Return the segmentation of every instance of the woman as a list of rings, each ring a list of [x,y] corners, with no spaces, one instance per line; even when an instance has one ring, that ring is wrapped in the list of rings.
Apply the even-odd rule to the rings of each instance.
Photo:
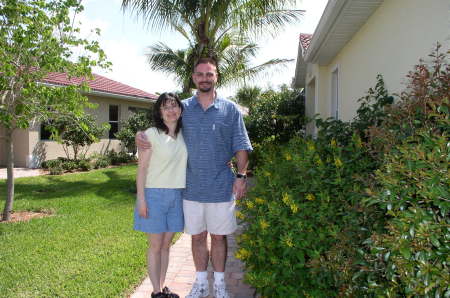
[[[179,298],[166,287],[163,288],[169,261],[169,249],[175,232],[183,232],[184,226],[181,192],[185,185],[187,158],[187,152],[181,130],[181,115],[183,107],[177,95],[170,93],[163,93],[158,98],[154,108],[154,120],[155,126],[146,130],[145,134],[152,145],[152,149],[139,150],[138,172],[136,181],[137,187],[137,199],[134,220],[134,229],[147,233],[149,242],[148,257],[148,272],[153,288],[152,297],[166,297]]]

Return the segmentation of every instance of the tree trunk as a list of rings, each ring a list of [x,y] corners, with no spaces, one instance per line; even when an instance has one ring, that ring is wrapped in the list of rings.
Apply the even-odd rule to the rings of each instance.
[[[14,166],[14,159],[13,142],[12,137],[13,129],[9,128],[5,128],[5,150],[7,154],[7,196],[3,213],[2,221],[9,221],[11,217],[11,213],[13,208],[14,192],[14,174],[13,170]]]

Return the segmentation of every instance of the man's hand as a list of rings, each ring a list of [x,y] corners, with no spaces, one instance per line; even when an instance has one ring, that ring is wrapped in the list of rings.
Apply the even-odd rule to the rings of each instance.
[[[233,193],[235,194],[237,201],[246,195],[247,186],[247,182],[246,179],[238,178],[236,178],[233,185]]]
[[[151,143],[148,141],[147,137],[143,131],[138,131],[136,134],[135,139],[135,143],[138,149],[142,150],[151,149],[152,149]]]

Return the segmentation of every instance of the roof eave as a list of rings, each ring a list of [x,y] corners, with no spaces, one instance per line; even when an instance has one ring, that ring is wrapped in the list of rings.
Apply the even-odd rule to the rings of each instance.
[[[132,96],[120,94],[101,91],[91,89],[90,91],[81,93],[88,95],[93,95],[102,97],[106,97],[118,99],[127,100],[137,102],[147,103],[150,102],[156,102],[156,99],[144,97]],[[54,87],[62,87],[67,85],[54,84],[45,82],[44,85],[46,85]]]
[[[317,58],[324,43],[324,42],[330,34],[331,29],[340,15],[344,6],[351,0],[329,0],[325,8],[321,18],[314,32],[312,37],[307,51],[304,58],[305,62],[316,62]]]
[[[317,27],[316,28],[304,58],[305,62],[316,63],[322,66],[329,64],[332,60],[353,37],[366,22],[372,14],[381,4],[384,0],[330,0],[327,5]],[[349,20],[344,21],[349,14],[353,17]]]
[[[304,49],[302,45],[301,41],[299,41],[298,52],[294,78],[293,83],[293,87],[298,88],[303,88],[305,87],[305,83],[306,73],[307,64],[304,59]]]

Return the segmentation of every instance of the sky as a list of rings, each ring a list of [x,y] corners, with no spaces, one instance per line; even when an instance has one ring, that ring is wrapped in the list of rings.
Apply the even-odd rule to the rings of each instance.
[[[145,54],[149,46],[161,41],[175,49],[186,48],[185,39],[175,32],[159,32],[146,27],[142,20],[127,12],[121,10],[121,0],[83,0],[84,11],[75,19],[80,22],[81,33],[83,37],[98,40],[112,65],[111,70],[94,69],[94,72],[109,78],[153,94],[158,93],[181,90],[175,79],[163,73],[152,71],[146,61]],[[319,21],[328,0],[299,0],[296,8],[306,10],[305,14],[301,21],[287,27],[275,36],[265,36],[256,41],[260,49],[254,63],[256,65],[273,58],[296,59],[298,50],[299,33],[313,33]],[[295,72],[295,61],[284,68],[276,72],[271,73],[249,84],[263,88],[276,88],[282,84],[290,84]],[[226,97],[235,95],[237,86],[218,89],[218,93]],[[95,28],[99,28],[101,32],[100,38],[90,31]]]

